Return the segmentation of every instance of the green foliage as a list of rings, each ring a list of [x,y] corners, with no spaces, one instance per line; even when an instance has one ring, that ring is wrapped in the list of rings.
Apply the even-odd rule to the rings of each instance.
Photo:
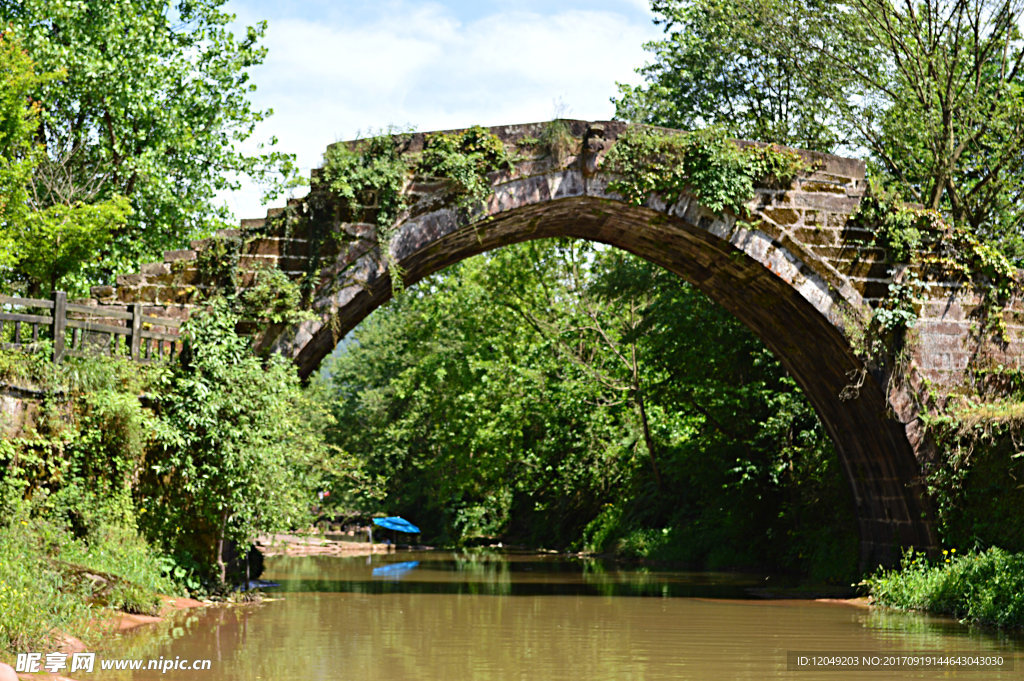
[[[405,136],[398,134],[383,134],[351,144],[340,143],[329,146],[324,156],[323,179],[329,189],[339,197],[349,202],[350,209],[358,214],[359,209],[371,208],[375,210],[379,241],[386,243],[380,236],[383,230],[390,230],[406,205],[403,191],[410,172],[408,162],[401,152]]]
[[[299,283],[290,279],[283,271],[274,267],[256,267],[252,284],[238,292],[235,297],[234,307],[241,320],[255,320],[265,324],[294,324],[314,317],[310,311],[302,309],[302,295]]]
[[[1024,554],[1012,553],[994,547],[981,552],[971,552],[959,555],[954,550],[944,550],[942,562],[931,563],[923,555],[912,552],[905,553],[900,570],[880,570],[863,582],[879,604],[902,609],[912,609],[947,615],[963,620],[1005,627],[1024,627]]]
[[[237,319],[226,301],[215,301],[207,312],[194,314],[183,328],[184,348],[177,362],[169,366],[158,382],[158,445],[146,453],[145,478],[139,491],[140,521],[149,533],[160,538],[184,565],[191,560],[205,570],[204,578],[224,582],[227,568],[221,561],[220,542],[231,541],[247,547],[258,532],[294,526],[306,518],[311,491],[304,482],[309,458],[317,456],[319,439],[303,411],[306,407],[293,365],[276,356],[264,367],[249,349],[249,340],[235,333]]]
[[[119,195],[107,201],[90,204],[78,202],[72,205],[57,204],[28,213],[11,231],[18,249],[17,278],[23,278],[30,294],[47,294],[51,291],[72,289],[73,296],[76,288],[75,278],[94,265],[96,254],[102,252],[111,237],[116,231],[125,227],[132,213],[128,200]]]
[[[844,64],[823,53],[815,42],[833,44],[842,23],[830,23],[827,18],[835,15],[835,7],[811,0],[653,0],[651,7],[655,23],[663,26],[665,36],[644,46],[654,59],[636,71],[647,81],[642,86],[619,85],[620,97],[614,100],[617,119],[691,130],[710,126],[721,127],[728,136],[831,152],[841,140],[829,96],[834,80],[845,81]]]
[[[921,282],[916,279],[911,279],[906,283],[894,281],[889,284],[886,297],[875,306],[872,312],[868,332],[870,342],[865,349],[868,358],[878,358],[895,348],[904,340],[904,333],[915,326],[918,319],[916,305]]]
[[[994,401],[990,398],[977,397],[967,400],[952,400],[946,410],[926,421],[930,435],[936,443],[938,455],[923,468],[930,495],[936,502],[939,536],[946,544],[962,546],[1000,546],[1015,552],[1024,551],[1024,520],[1019,511],[1024,501],[1024,490],[1018,482],[1024,474],[1024,459],[1019,452],[1020,432],[1022,423],[1021,392],[1015,392],[1005,401]]]
[[[11,267],[18,258],[17,245],[11,230],[23,220],[28,212],[28,182],[36,162],[38,152],[32,140],[38,125],[38,106],[31,103],[29,95],[39,82],[31,61],[25,53],[19,41],[0,31],[0,268]]]
[[[397,229],[396,222],[406,207],[405,186],[413,173],[448,180],[458,207],[464,210],[474,210],[490,192],[489,173],[512,167],[512,161],[501,140],[479,125],[458,133],[428,135],[424,142],[424,148],[417,160],[407,157],[404,150],[409,136],[402,134],[384,134],[350,144],[335,144],[328,148],[322,173],[323,181],[328,189],[346,202],[351,220],[365,220],[368,212],[375,214],[376,237],[382,258],[388,263],[393,292],[401,291],[403,273],[391,256],[389,244]]]
[[[546,124],[536,141],[536,146],[542,150],[556,162],[560,163],[575,151],[579,143],[577,139],[573,136],[567,123],[560,119],[555,119]]]
[[[132,211],[126,199],[118,195],[93,205],[80,202],[54,204],[41,209],[37,202],[37,194],[29,191],[33,175],[45,157],[45,148],[37,145],[40,105],[31,99],[39,87],[44,87],[57,76],[42,77],[35,74],[33,62],[23,50],[22,41],[12,32],[0,33],[0,181],[0,277],[7,286],[21,281],[33,295],[63,288],[75,288],[72,279],[94,264],[95,256],[106,244],[114,232],[124,227]]]
[[[1024,224],[1024,188],[1018,180],[1024,161],[1024,131],[1019,114],[1024,101],[1024,45],[1021,41],[1020,24],[1024,3],[987,0],[953,3],[929,0],[910,6],[879,0],[867,0],[849,5],[843,38],[831,46],[860,65],[851,70],[855,86],[833,96],[860,144],[870,151],[876,170],[901,189],[903,197],[942,213],[950,222],[1017,259],[1024,253],[1021,229]]]
[[[217,292],[221,294],[229,294],[235,292],[239,270],[239,264],[241,240],[236,237],[215,237],[210,239],[206,246],[198,252],[195,265],[198,273],[203,280],[216,287]]]
[[[334,408],[339,426],[330,431],[330,440],[375,474],[384,499],[361,494],[357,486],[338,479],[331,491],[350,508],[403,514],[417,521],[432,541],[456,543],[502,538],[526,543],[685,561],[692,565],[776,567],[837,579],[850,578],[857,545],[848,490],[834,453],[809,405],[778,364],[746,329],[672,274],[618,251],[571,241],[542,240],[511,246],[463,263],[426,280],[364,321],[328,369],[331,390],[324,397]]]
[[[64,576],[50,565],[35,533],[29,530],[29,519],[22,515],[8,515],[0,529],[0,609],[5,615],[0,621],[0,650],[11,651],[30,650],[49,642],[55,627],[80,627],[93,613],[80,593],[66,587]]]
[[[756,186],[766,184],[788,186],[805,167],[804,160],[794,152],[771,147],[739,146],[727,137],[723,128],[713,128],[690,133],[668,133],[651,128],[633,127],[622,135],[605,158],[603,167],[617,177],[609,185],[609,189],[622,195],[625,200],[640,206],[653,193],[657,193],[671,206],[686,192],[693,192],[705,206],[716,211],[726,208],[741,216],[747,215],[745,203],[753,198]]]
[[[55,645],[54,639],[61,631],[73,631],[90,642],[97,632],[97,622],[107,615],[99,608],[113,608],[134,613],[155,614],[159,605],[158,594],[175,593],[175,585],[164,577],[154,551],[131,527],[105,524],[84,538],[77,537],[62,523],[46,517],[40,508],[19,500],[5,499],[5,519],[0,525],[0,611],[5,612],[0,624],[0,651],[23,651]]]
[[[52,360],[52,343],[44,340],[39,342],[32,352],[27,352],[20,350],[0,350],[0,380],[13,384],[32,388],[40,385],[47,389],[57,384],[55,376],[58,371]]]
[[[458,205],[466,210],[476,208],[491,192],[488,174],[495,171],[512,169],[512,161],[500,139],[481,126],[474,126],[464,131],[450,134],[441,133],[430,135],[425,139],[423,151],[417,166],[417,172],[422,175],[445,178],[450,181],[454,193],[459,197]]]
[[[237,319],[223,300],[207,315],[199,314],[187,325],[188,349],[179,363],[146,367],[112,358],[69,359],[55,368],[44,349],[36,355],[0,353],[0,368],[5,378],[40,390],[47,396],[23,430],[0,440],[0,518],[14,517],[24,507],[25,520],[52,527],[61,545],[56,569],[81,582],[86,571],[104,576],[103,589],[79,597],[138,612],[153,610],[153,591],[177,590],[175,583],[197,593],[225,576],[217,571],[216,542],[226,538],[246,547],[253,532],[269,528],[296,528],[308,522],[308,505],[329,468],[341,476],[346,462],[323,443],[322,432],[333,424],[325,410],[301,390],[292,365],[273,359],[266,368],[249,350],[249,340],[235,334]],[[162,554],[158,555],[137,538],[137,526]]]
[[[381,256],[388,264],[393,292],[399,292],[402,287],[402,272],[391,256],[390,242],[396,231],[396,222],[406,207],[405,186],[410,174],[410,165],[402,150],[406,137],[398,134],[383,134],[352,144],[338,143],[327,148],[322,174],[327,187],[340,198],[346,201],[351,220],[365,220],[367,211],[375,212],[376,238]]]
[[[971,287],[983,297],[984,320],[978,335],[983,338],[991,334],[1001,341],[1008,336],[1003,314],[1004,305],[1020,287],[1018,271],[1010,260],[997,246],[985,242],[962,224],[948,222],[936,211],[906,205],[891,192],[873,186],[871,193],[863,198],[857,212],[851,219],[851,225],[874,232],[871,244],[884,248],[893,262],[909,265],[911,274],[891,284],[889,296],[876,308],[874,320],[884,331],[911,327],[917,316],[912,307],[923,277],[930,276],[947,280],[958,280]]]
[[[291,157],[277,152],[243,153],[237,150],[269,112],[254,110],[248,100],[255,86],[249,79],[251,70],[262,62],[266,51],[260,44],[266,28],[264,23],[244,29],[244,35],[237,39],[228,28],[234,17],[223,10],[224,1],[116,0],[101,3],[41,0],[0,3],[0,24],[24,46],[39,72],[56,75],[32,86],[30,96],[38,105],[43,155],[33,174],[30,196],[32,209],[102,203],[123,195],[131,203],[132,213],[123,224],[115,224],[100,251],[80,263],[79,289],[137,266],[139,259],[152,258],[222,225],[226,213],[215,204],[217,193],[237,187],[240,175],[268,181],[279,171],[290,173]]]
[[[652,0],[655,22],[664,26],[666,37],[646,45],[654,61],[638,70],[647,83],[637,87],[621,85],[616,115],[626,120],[692,129],[712,125],[722,125],[730,135],[831,152],[840,144],[868,157],[872,174],[897,187],[901,197],[941,213],[949,221],[1016,260],[1024,255],[1024,186],[1018,180],[1024,165],[1024,129],[1019,118],[1024,99],[1024,47],[1019,29],[1024,3],[980,0],[953,3],[937,0],[906,4],[882,0],[824,3],[813,0]],[[894,243],[898,250],[912,246]]]
[[[28,430],[6,440],[6,451],[0,451],[1,482],[5,495],[32,498],[35,510],[72,529],[81,538],[105,523],[133,524],[131,482],[137,474],[144,444],[152,427],[151,415],[137,401],[147,376],[126,361],[103,358],[69,360],[56,371],[40,351],[16,376],[34,378],[36,386],[49,395],[35,421]]]
[[[910,263],[912,258],[919,252],[926,234],[935,234],[939,217],[934,211],[923,211],[898,201],[892,194],[873,184],[872,191],[861,200],[856,213],[852,217],[852,225],[874,231],[873,241],[875,245],[886,249],[889,259],[894,263]]]

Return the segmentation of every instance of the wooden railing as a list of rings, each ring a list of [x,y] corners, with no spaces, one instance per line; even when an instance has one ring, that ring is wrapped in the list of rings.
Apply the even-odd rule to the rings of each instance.
[[[57,291],[51,299],[28,298],[0,295],[0,346],[4,349],[26,349],[31,344],[38,343],[41,337],[52,340],[54,363],[60,363],[65,356],[80,356],[97,353],[126,356],[136,361],[147,362],[177,354],[181,348],[179,333],[181,321],[143,313],[142,304],[128,305],[125,311],[96,306],[69,303],[65,292]]]

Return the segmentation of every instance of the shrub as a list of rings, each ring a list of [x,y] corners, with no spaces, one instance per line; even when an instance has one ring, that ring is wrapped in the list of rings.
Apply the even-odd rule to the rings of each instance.
[[[943,551],[944,559],[937,563],[929,562],[924,555],[911,551],[905,554],[899,569],[887,570],[881,569],[863,582],[878,604],[901,609],[910,609],[948,615],[964,620],[999,626],[1014,627],[1024,626],[1024,554],[1012,553],[994,547],[982,552],[971,552],[957,556],[955,550]]]

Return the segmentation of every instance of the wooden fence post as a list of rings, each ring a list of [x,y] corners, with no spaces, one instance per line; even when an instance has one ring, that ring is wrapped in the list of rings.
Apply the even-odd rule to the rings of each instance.
[[[54,305],[53,310],[53,360],[55,364],[59,364],[62,360],[65,353],[66,308],[67,303],[66,292],[60,291],[53,291],[53,298]]]
[[[141,339],[141,335],[143,316],[142,305],[138,303],[134,303],[129,306],[129,311],[132,315],[131,322],[131,332],[129,339],[130,356],[133,361],[139,359],[140,355]]]

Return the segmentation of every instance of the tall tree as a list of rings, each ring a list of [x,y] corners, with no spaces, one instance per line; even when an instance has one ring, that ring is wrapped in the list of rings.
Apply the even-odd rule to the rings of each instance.
[[[831,152],[842,139],[829,100],[829,82],[842,77],[844,71],[816,46],[836,40],[840,27],[808,18],[832,13],[832,3],[814,0],[651,0],[656,23],[662,26],[666,37],[644,45],[653,56],[652,62],[637,70],[647,82],[640,86],[619,85],[620,97],[615,100],[617,118],[685,129],[722,126],[730,136]]]
[[[28,95],[39,84],[32,63],[18,41],[5,33],[0,33],[0,268],[8,268],[16,262],[15,244],[11,228],[24,220],[28,212],[28,184],[35,163],[36,153],[32,139],[37,125],[37,106],[31,103]]]
[[[895,2],[888,0],[853,0],[847,5],[848,48],[863,52],[863,59],[851,63],[854,88],[832,93],[860,141],[870,151],[878,169],[901,187],[907,198],[940,211],[1000,245],[1017,257],[1024,256],[1024,181],[1024,43],[1020,30],[1024,4],[1021,0],[934,0]]]
[[[265,49],[260,44],[266,24],[249,27],[239,40],[227,28],[234,17],[222,10],[223,0],[110,0],[106,2],[81,2],[69,0],[1,0],[0,23],[18,37],[41,73],[53,74],[33,88],[32,97],[40,106],[37,138],[45,152],[32,177],[30,200],[35,209],[98,203],[120,195],[128,198],[134,211],[123,226],[115,226],[97,257],[88,263],[82,285],[135,266],[140,258],[155,256],[161,249],[177,247],[219,225],[226,212],[215,204],[216,192],[237,187],[240,174],[269,180],[277,170],[290,170],[290,157],[277,152],[244,155],[237,147],[269,112],[254,110],[248,98],[255,87],[249,79],[250,70],[264,59]]]
[[[77,201],[41,206],[32,201],[31,189],[33,175],[45,157],[42,146],[37,141],[40,104],[31,97],[51,76],[37,74],[34,65],[16,36],[4,32],[0,37],[0,289],[20,280],[31,295],[41,295],[59,287],[69,278],[79,274],[106,242],[113,231],[124,227],[131,210],[124,197],[117,195],[92,203]]]
[[[299,525],[306,519],[317,475],[311,475],[311,459],[329,460],[319,429],[326,424],[317,405],[307,404],[293,366],[278,355],[265,364],[251,352],[249,339],[235,333],[238,318],[223,298],[190,318],[182,331],[184,347],[180,355],[160,373],[155,392],[156,443],[146,452],[136,488],[137,502],[148,510],[141,527],[184,563],[194,562],[219,583],[227,579],[224,543],[232,540],[244,549],[255,539],[257,533]]]
[[[1024,42],[1020,33],[1023,0],[842,0],[835,2],[807,0],[651,0],[657,23],[664,24],[667,38],[647,44],[655,59],[639,71],[647,82],[639,87],[621,86],[616,115],[627,119],[679,127],[722,125],[731,135],[828,151],[839,145],[871,160],[874,178],[894,186],[904,198],[941,211],[950,219],[1003,248],[1007,254],[1024,259],[1024,183],[1019,182],[1024,166]]]

